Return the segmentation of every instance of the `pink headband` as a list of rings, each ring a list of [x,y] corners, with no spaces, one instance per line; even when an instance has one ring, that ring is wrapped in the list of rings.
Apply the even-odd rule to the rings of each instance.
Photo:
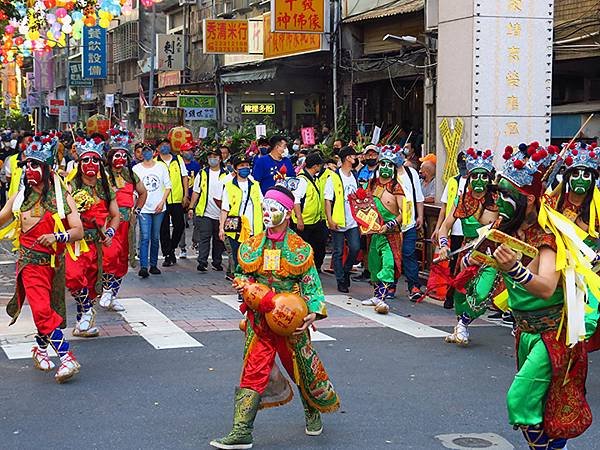
[[[285,208],[290,211],[293,209],[294,204],[294,200],[288,196],[284,193],[275,189],[271,189],[266,192],[264,199],[271,199],[276,201],[282,205]]]

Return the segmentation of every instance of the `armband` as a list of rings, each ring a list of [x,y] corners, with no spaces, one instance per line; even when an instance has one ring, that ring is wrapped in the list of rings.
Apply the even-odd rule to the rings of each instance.
[[[108,237],[113,238],[115,234],[115,229],[112,227],[110,227],[106,229],[105,235]]]
[[[57,243],[65,243],[69,242],[70,238],[70,236],[68,232],[55,232],[53,234],[55,238]]]
[[[519,260],[507,273],[515,282],[522,284],[526,284],[532,280],[533,275],[529,269],[524,266]]]

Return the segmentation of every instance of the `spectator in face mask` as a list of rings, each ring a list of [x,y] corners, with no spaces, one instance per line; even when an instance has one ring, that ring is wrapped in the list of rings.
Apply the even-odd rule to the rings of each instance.
[[[195,180],[196,176],[200,170],[200,165],[194,157],[194,151],[196,147],[196,144],[192,142],[183,143],[180,148],[182,157],[188,172],[188,180]],[[179,243],[180,253],[180,259],[187,259],[186,236],[185,232],[183,232]],[[187,221],[193,218],[186,215],[184,218],[185,220],[185,228],[189,228],[189,222]],[[191,198],[193,194],[193,187],[189,185],[188,192],[189,197]],[[197,242],[194,238],[192,238],[193,248],[196,248]],[[193,209],[188,210],[193,212]]]
[[[188,173],[183,158],[179,155],[174,155],[171,151],[171,146],[169,140],[165,139],[158,144],[159,155],[156,162],[164,165],[168,170],[171,181],[172,189],[167,200],[167,207],[165,216],[161,226],[161,246],[164,257],[163,267],[169,267],[176,264],[176,260],[175,251],[180,241],[181,236],[185,229],[184,217],[185,211],[189,204],[188,183]],[[171,221],[173,225],[173,229],[171,233]]]
[[[264,136],[259,138],[257,143],[259,150],[259,156],[264,156],[268,154],[270,150],[269,140],[264,137]]]
[[[220,150],[222,164],[227,173],[232,173],[233,169],[231,165],[231,155],[229,147],[225,145],[221,145]]]
[[[270,187],[274,186],[277,177],[285,176],[289,177],[295,174],[294,168],[289,158],[289,153],[287,139],[279,135],[275,135],[270,140],[270,146],[271,150],[269,154],[255,160],[252,172],[253,177],[259,184],[264,194]]]
[[[363,166],[358,173],[358,179],[360,183],[364,183],[369,181],[374,175],[376,171],[379,152],[379,148],[375,144],[371,144],[366,147],[363,162]]]
[[[300,150],[301,146],[301,140],[297,138],[296,138],[293,143],[292,149],[292,153],[296,153]]]
[[[221,163],[220,152],[211,149],[208,154],[208,167],[204,168],[195,178],[191,203],[190,214],[195,207],[194,232],[194,239],[198,244],[198,262],[197,271],[202,272],[207,272],[209,251],[212,243],[212,268],[217,271],[223,271],[222,262],[222,255],[224,251],[224,243],[219,237],[219,222],[224,182],[227,173],[222,167]]]

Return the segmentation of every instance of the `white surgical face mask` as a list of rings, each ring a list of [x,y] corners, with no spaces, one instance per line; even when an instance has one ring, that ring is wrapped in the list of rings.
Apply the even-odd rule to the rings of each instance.
[[[287,157],[289,156],[289,150],[286,146],[282,153],[282,157],[286,158]]]

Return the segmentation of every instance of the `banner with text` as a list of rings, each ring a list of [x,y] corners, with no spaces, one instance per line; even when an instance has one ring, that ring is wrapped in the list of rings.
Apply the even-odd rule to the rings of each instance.
[[[184,112],[182,108],[168,107],[144,107],[143,126],[143,141],[145,142],[156,143],[156,141],[167,137],[167,135],[170,129],[177,126],[182,126],[184,123]]]
[[[329,1],[323,0],[271,0],[271,11],[273,11],[271,18],[271,31],[280,32],[324,33],[329,31],[329,22],[327,13],[329,6]]]
[[[248,20],[212,19],[205,19],[203,22],[203,50],[204,54],[247,54],[249,49],[248,46]]]
[[[83,26],[83,43],[82,47],[83,79],[107,79],[107,30],[99,26],[87,27],[89,26]]]
[[[264,44],[263,53],[264,59],[275,58],[292,55],[312,52],[321,50],[322,42],[322,34],[297,33],[287,32],[283,33],[277,32],[272,32],[270,27],[271,17],[271,13],[263,15]]]
[[[178,95],[178,107],[184,109],[185,113],[185,121],[204,120],[216,120],[217,116],[217,105],[216,96],[208,95]]]

